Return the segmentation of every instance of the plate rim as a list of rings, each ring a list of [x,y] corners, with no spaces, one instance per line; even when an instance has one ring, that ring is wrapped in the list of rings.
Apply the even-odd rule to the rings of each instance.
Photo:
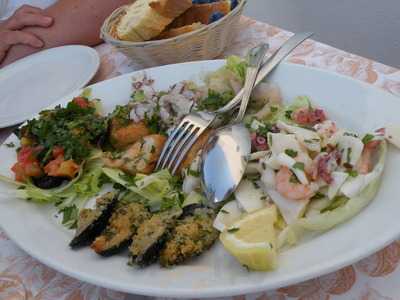
[[[133,286],[127,287],[126,284],[121,284],[99,280],[83,273],[77,272],[61,264],[54,263],[46,257],[32,251],[17,239],[5,229],[0,220],[0,226],[9,238],[28,254],[44,264],[64,274],[91,284],[123,292],[149,296],[183,298],[193,297],[193,293],[196,293],[196,297],[210,298],[213,297],[225,297],[255,293],[278,288],[298,283],[330,273],[352,264],[370,255],[383,248],[395,240],[400,234],[400,230],[391,229],[382,234],[380,237],[359,247],[354,248],[339,260],[337,258],[324,264],[308,268],[306,272],[298,272],[296,276],[277,280],[272,284],[253,284],[239,287],[231,286],[228,291],[225,287],[217,288],[213,287],[199,290],[177,288],[167,289],[161,287],[157,288],[143,287]],[[363,86],[364,88],[373,89],[392,97],[400,99],[397,95],[386,90],[349,76],[324,69],[296,64],[288,62],[283,63],[292,67],[303,69],[311,69],[319,72],[328,73],[334,76],[338,76]],[[120,77],[129,77],[140,72],[163,68],[163,67],[170,68],[182,64],[182,63],[149,68],[128,73],[94,84],[104,83],[109,81],[116,80]],[[215,60],[188,62],[183,64],[196,64],[223,63],[223,59],[219,60]],[[57,103],[65,103],[75,93],[79,90],[72,92],[49,106],[50,107]],[[9,136],[5,142],[11,137]]]
[[[100,67],[100,57],[97,51],[93,48],[88,46],[82,45],[67,45],[63,46],[60,46],[47,49],[34,53],[18,60],[11,64],[6,66],[0,70],[4,72],[9,72],[18,67],[24,64],[29,63],[29,61],[38,57],[45,56],[53,53],[54,52],[62,51],[68,49],[80,49],[90,55],[92,62],[90,65],[91,69],[88,76],[82,80],[82,82],[78,84],[72,89],[67,93],[68,95],[72,93],[77,90],[79,90],[86,86],[94,77],[97,73]],[[4,122],[0,117],[0,129],[9,127],[20,124],[25,121],[29,119],[31,115],[25,114],[27,115],[21,115],[18,117],[11,116],[7,118],[4,118]],[[57,99],[51,103],[48,107],[59,101],[59,99],[64,98],[63,96]]]

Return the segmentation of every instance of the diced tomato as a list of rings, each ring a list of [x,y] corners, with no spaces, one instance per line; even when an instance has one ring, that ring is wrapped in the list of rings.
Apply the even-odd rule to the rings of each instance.
[[[17,161],[11,169],[15,173],[15,177],[17,181],[25,182],[29,177],[33,177],[42,176],[43,172],[38,161],[36,157],[39,152],[41,151],[42,147],[33,147],[25,146],[20,149],[17,156]]]
[[[55,146],[52,151],[52,154],[54,158],[57,158],[59,156],[64,156],[64,149],[62,147],[56,146]]]
[[[77,97],[73,99],[73,102],[79,106],[79,107],[84,108],[88,108],[90,105],[89,101],[85,98],[81,97]]]
[[[65,161],[63,156],[58,156],[57,158],[49,162],[44,168],[45,173],[50,176],[59,177],[63,177],[74,178],[75,176],[79,171],[80,166],[73,161],[74,160],[69,160]]]

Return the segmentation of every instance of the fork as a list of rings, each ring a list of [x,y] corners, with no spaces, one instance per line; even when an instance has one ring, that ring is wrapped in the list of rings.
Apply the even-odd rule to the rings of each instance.
[[[156,166],[156,170],[165,169],[170,170],[171,174],[175,175],[179,167],[187,153],[199,138],[207,129],[211,127],[218,116],[235,110],[240,103],[244,94],[244,89],[242,89],[228,104],[213,113],[209,112],[191,112],[190,114],[183,118],[179,125],[172,131],[164,146]],[[266,61],[258,73],[255,85],[259,84],[277,65],[299,45],[305,40],[309,38],[313,33],[300,33],[293,36]]]
[[[219,113],[203,112],[191,112],[190,114],[184,117],[184,118],[169,137],[164,147],[157,164],[156,169],[162,169],[166,168],[170,170],[172,175],[174,175],[188,152],[204,131],[208,129],[220,114]],[[269,44],[261,44],[249,51],[249,65],[247,69],[247,74],[244,88],[246,92],[243,97],[250,98],[251,92],[254,86],[258,72],[265,56],[269,48]],[[231,109],[234,110],[235,106]]]

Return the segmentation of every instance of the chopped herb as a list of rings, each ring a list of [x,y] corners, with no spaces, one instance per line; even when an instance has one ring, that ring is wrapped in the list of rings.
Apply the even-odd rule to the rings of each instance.
[[[293,176],[291,176],[289,181],[292,183],[296,184],[300,183],[296,176],[293,174],[291,175]]]
[[[243,264],[243,266],[249,273],[251,270],[247,265]]]
[[[200,177],[200,172],[193,170],[189,169],[188,171],[188,175],[191,176],[196,177]]]
[[[272,244],[273,243],[269,243],[270,248],[273,249],[274,248]]]
[[[271,110],[272,113],[274,113],[278,111],[278,107],[274,106],[272,106],[270,110]]]
[[[208,91],[208,96],[200,102],[197,109],[199,110],[214,111],[222,107],[226,104],[232,99],[233,99],[234,95],[233,91],[221,93],[211,90]]]
[[[313,200],[317,200],[325,198],[325,195],[319,192],[318,192],[310,199]]]
[[[354,133],[345,132],[343,135],[345,136],[349,136],[353,137],[358,138],[358,135]]]
[[[267,169],[267,166],[265,162],[262,162],[261,165],[262,169],[265,170]]]
[[[163,124],[164,124],[161,118],[160,113],[160,107],[158,103],[154,111],[150,117],[146,112],[145,115],[144,122],[151,132],[155,134],[159,134],[166,135],[166,128],[164,128]]]
[[[367,144],[368,143],[374,139],[374,135],[370,134],[366,134],[363,138],[362,140],[363,144]]]
[[[350,177],[354,177],[353,178],[358,176],[358,172],[355,170],[351,170],[347,171],[347,172]]]
[[[225,214],[229,214],[229,212],[223,209],[221,209],[220,212]]]
[[[314,138],[312,139],[305,139],[304,142],[310,144],[317,142],[320,142],[320,139]]]
[[[145,100],[145,94],[143,90],[138,90],[140,91],[136,91],[133,93],[131,98],[136,102],[141,102]]]
[[[226,231],[229,233],[234,233],[240,230],[240,228],[231,228]]]
[[[352,148],[348,148],[347,151],[347,163],[350,163],[351,160]]]
[[[92,107],[88,101],[88,106],[82,107],[73,100],[64,108],[57,106],[54,109],[41,111],[39,118],[31,120],[21,129],[25,136],[31,137],[35,142],[43,147],[43,149],[38,156],[41,163],[46,164],[52,157],[51,153],[54,147],[62,147],[64,151],[64,156],[65,160],[73,159],[75,162],[79,163],[89,157],[93,148],[97,143],[100,137],[106,135],[108,127],[108,120],[98,115],[94,107]]]
[[[293,111],[289,110],[286,110],[285,112],[285,116],[286,118],[291,120],[292,119],[292,115]]]
[[[305,167],[304,163],[300,162],[296,162],[293,166],[294,169],[298,169],[304,171]]]
[[[287,149],[283,152],[289,156],[293,158],[297,157],[298,153],[298,152],[292,149]]]
[[[4,145],[9,148],[14,148],[15,146],[16,145],[12,142],[8,143],[5,143]]]

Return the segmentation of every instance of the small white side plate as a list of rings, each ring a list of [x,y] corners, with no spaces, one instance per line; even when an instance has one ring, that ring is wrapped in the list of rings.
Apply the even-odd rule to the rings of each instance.
[[[42,51],[22,59],[10,65],[0,69],[0,128],[6,127],[18,124],[23,122],[35,113],[48,106],[62,97],[74,91],[83,87],[91,80],[98,70],[100,62],[99,57],[96,51],[90,47],[75,45],[54,48]]]

